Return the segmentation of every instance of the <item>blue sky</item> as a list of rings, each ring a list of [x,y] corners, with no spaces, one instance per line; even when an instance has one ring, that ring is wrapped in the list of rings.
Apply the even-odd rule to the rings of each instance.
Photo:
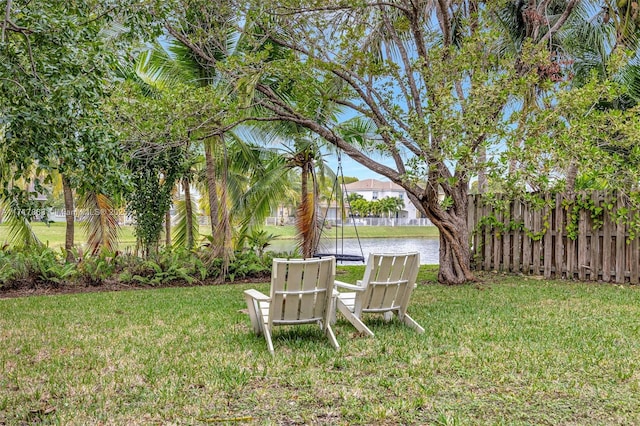
[[[355,177],[360,180],[369,179],[375,179],[383,181],[388,181],[389,179],[374,172],[343,154],[342,161],[343,176],[347,177]],[[332,167],[336,172],[337,168],[337,159],[335,165]]]

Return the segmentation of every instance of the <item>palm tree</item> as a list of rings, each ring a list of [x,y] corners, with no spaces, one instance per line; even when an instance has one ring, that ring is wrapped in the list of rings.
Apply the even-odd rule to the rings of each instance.
[[[321,161],[318,147],[315,141],[303,138],[294,139],[294,146],[293,150],[287,157],[287,162],[290,167],[300,169],[301,183],[300,203],[298,206],[296,214],[296,226],[300,240],[301,251],[304,258],[308,258],[312,257],[320,237],[321,224],[318,218],[319,198],[319,187],[318,176],[316,173],[316,162]]]
[[[286,168],[270,168],[279,162],[270,150],[262,151],[247,147],[236,133],[229,131],[233,124],[226,127],[222,119],[218,120],[214,117],[205,117],[204,121],[210,129],[208,137],[204,139],[207,191],[209,195],[208,209],[210,213],[212,230],[212,242],[214,247],[229,246],[231,225],[228,200],[232,202],[234,212],[247,211],[246,206],[254,206],[253,220],[267,213],[273,205],[273,201],[281,198],[288,185]],[[200,24],[206,21],[214,36],[204,40],[196,38],[186,28],[194,23],[180,27],[168,26],[168,32],[175,38],[167,45],[172,54],[168,55],[160,45],[153,52],[149,52],[142,62],[147,74],[158,80],[168,82],[177,80],[190,81],[196,86],[214,87],[214,97],[229,98],[230,89],[214,70],[216,64],[232,59],[246,48],[254,48],[254,45],[247,45],[227,16],[221,16],[214,11],[208,12],[187,10],[184,15]],[[240,191],[236,191],[237,197],[229,195],[238,179],[232,174],[241,167],[245,167],[244,174],[250,169],[262,173],[260,180],[248,179],[243,197]],[[313,190],[301,199],[299,217],[314,221],[313,210],[317,203],[317,191]],[[301,167],[304,185],[309,185],[310,175],[312,188],[317,184],[312,167],[302,163],[314,161],[311,157],[305,159],[300,151],[298,156],[293,156],[289,159]],[[270,125],[266,132],[264,126],[256,126],[268,140],[287,134],[288,130]],[[274,60],[284,56],[284,50],[265,39],[264,51]],[[260,106],[255,106],[237,112],[236,120],[242,121],[243,115],[259,114]],[[304,245],[312,248],[314,239],[307,233],[316,226],[309,226],[305,232]],[[241,219],[240,230],[246,233],[250,225],[249,221]],[[264,182],[270,183],[278,192],[268,189]],[[243,154],[242,162],[236,157],[231,161],[231,156]],[[265,155],[269,157],[263,167],[258,161],[265,160]],[[216,127],[227,130],[215,131]],[[254,161],[252,165],[243,160]],[[231,148],[244,146],[238,150]],[[262,140],[263,145],[270,142]],[[201,131],[205,126],[199,126]]]
[[[184,247],[190,250],[194,248],[199,232],[199,225],[198,221],[197,208],[191,196],[191,184],[193,177],[189,172],[182,179],[179,184],[182,186],[184,197],[180,199],[174,199],[173,203],[176,207],[177,219],[176,224],[172,231],[173,236],[172,245],[179,247]],[[192,164],[197,164],[197,161]]]

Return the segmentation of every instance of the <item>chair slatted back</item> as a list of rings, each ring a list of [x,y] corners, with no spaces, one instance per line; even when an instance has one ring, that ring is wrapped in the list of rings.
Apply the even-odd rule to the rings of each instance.
[[[363,280],[363,285],[367,285],[367,289],[356,304],[361,306],[356,306],[356,311],[373,312],[382,312],[407,306],[416,281],[420,262],[419,253],[405,253],[401,254],[370,254]]]
[[[335,261],[333,257],[317,259],[273,259],[269,321],[273,324],[289,324],[312,323],[320,320],[326,322],[332,295],[335,276]]]

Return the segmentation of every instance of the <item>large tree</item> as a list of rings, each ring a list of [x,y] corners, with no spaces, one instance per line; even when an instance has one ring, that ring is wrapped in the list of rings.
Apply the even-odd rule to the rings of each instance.
[[[467,226],[467,192],[471,179],[487,166],[481,153],[499,144],[512,128],[507,110],[508,103],[545,75],[538,70],[552,63],[546,45],[564,24],[578,1],[554,2],[555,14],[542,14],[531,23],[537,36],[524,44],[524,49],[505,55],[497,55],[493,47],[497,41],[494,10],[508,2],[457,1],[323,2],[278,0],[265,5],[249,4],[243,21],[245,36],[254,35],[255,53],[222,68],[237,81],[238,93],[252,94],[252,102],[265,110],[264,119],[288,121],[309,129],[340,149],[356,161],[402,186],[411,200],[440,230],[440,282],[461,283],[475,278],[470,266],[469,233]],[[355,116],[375,123],[376,132],[346,139],[340,125],[317,116],[327,103],[341,105],[346,116]],[[264,61],[266,42],[289,50],[289,56],[280,60]],[[544,10],[549,1],[529,1],[530,5]],[[390,161],[380,161],[379,151]]]
[[[0,125],[4,126],[4,161],[10,164],[11,173],[0,175],[3,198],[11,203],[28,197],[19,197],[12,183],[17,177],[29,182],[33,176],[48,178],[54,170],[60,173],[64,185],[68,227],[65,247],[69,258],[73,244],[73,220],[74,216],[73,191],[102,193],[109,190],[110,177],[117,177],[119,152],[102,108],[103,101],[109,92],[115,58],[140,34],[150,29],[151,14],[127,0],[83,0],[71,2],[8,1],[2,2],[3,13],[0,22]],[[35,188],[42,191],[41,179],[35,178]],[[31,168],[38,168],[35,175],[30,175]]]
[[[554,61],[538,71],[552,74],[552,79],[532,87],[523,100],[519,118],[519,135],[509,143],[509,148],[503,155],[509,160],[511,184],[525,190],[563,190],[570,195],[581,189],[605,188],[634,191],[630,184],[638,168],[632,149],[635,143],[635,107],[640,97],[640,77],[637,57],[640,29],[636,2],[626,2],[585,0],[578,3],[573,13],[561,31],[555,35],[548,47]],[[504,50],[521,49],[532,28],[530,21],[539,17],[522,2],[512,2],[498,14],[503,28],[500,47]]]

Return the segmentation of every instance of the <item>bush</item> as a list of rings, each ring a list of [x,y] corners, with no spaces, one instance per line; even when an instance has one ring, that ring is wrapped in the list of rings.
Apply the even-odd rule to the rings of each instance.
[[[113,279],[116,274],[121,271],[123,267],[121,261],[123,258],[118,251],[105,250],[101,250],[98,255],[88,256],[81,259],[77,265],[79,277],[86,285],[94,286],[98,286],[103,284],[105,280]]]
[[[5,247],[0,253],[0,288],[14,288],[25,285],[32,287],[39,285],[52,285],[57,286],[64,282],[73,281],[77,274],[77,270],[74,264],[66,263],[62,255],[63,254],[46,247],[42,248],[36,247],[10,250]]]
[[[184,249],[168,249],[162,251],[148,259],[139,259],[139,262],[132,262],[120,275],[120,280],[126,282],[136,282],[151,285],[158,285],[167,283],[178,280],[182,280],[191,283],[203,280],[207,278],[207,268],[201,260],[191,251]]]
[[[147,259],[115,251],[102,250],[98,255],[75,256],[79,259],[77,263],[66,262],[62,251],[56,251],[48,248],[11,249],[4,247],[0,252],[0,290],[68,285],[100,286],[108,282],[134,283],[155,286],[180,281],[192,284],[211,279],[219,281],[258,280],[269,281],[273,257],[292,257],[296,254],[266,252],[261,255],[253,250],[238,251],[231,260],[226,275],[222,277],[222,259],[211,259],[209,250],[204,248],[193,251],[185,249],[165,249]]]

